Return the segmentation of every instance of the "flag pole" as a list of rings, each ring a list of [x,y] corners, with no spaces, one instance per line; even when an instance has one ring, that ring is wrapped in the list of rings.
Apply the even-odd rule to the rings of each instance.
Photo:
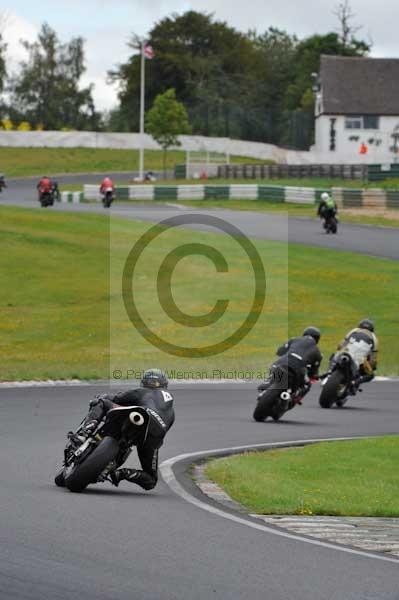
[[[141,76],[140,99],[140,145],[139,168],[139,177],[141,181],[144,179],[144,114],[145,92],[145,64],[144,45],[146,41],[142,40],[141,47]]]

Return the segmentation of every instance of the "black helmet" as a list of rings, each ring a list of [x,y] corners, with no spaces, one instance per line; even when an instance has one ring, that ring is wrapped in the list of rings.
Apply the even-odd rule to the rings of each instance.
[[[358,326],[359,328],[368,330],[372,332],[374,332],[375,327],[374,326],[374,322],[371,320],[366,318],[361,321],[360,322]]]
[[[153,369],[149,369],[145,371],[141,380],[141,384],[143,387],[156,388],[168,388],[168,380],[164,372],[159,369],[155,368]]]
[[[315,327],[311,326],[305,329],[303,333],[303,336],[308,336],[312,337],[315,341],[317,343],[319,342],[321,334],[319,329]]]

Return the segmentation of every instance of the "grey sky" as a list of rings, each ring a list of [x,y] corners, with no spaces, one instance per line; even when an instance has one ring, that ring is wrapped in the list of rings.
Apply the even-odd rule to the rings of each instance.
[[[59,34],[62,40],[66,40],[73,36],[81,35],[86,39],[87,71],[84,83],[95,82],[94,98],[99,109],[109,108],[116,103],[116,89],[105,82],[106,71],[118,63],[125,61],[129,54],[126,44],[132,32],[144,36],[153,26],[155,22],[173,13],[180,14],[190,9],[214,14],[216,19],[225,21],[230,25],[241,31],[252,29],[262,32],[272,26],[282,29],[301,38],[316,33],[325,33],[337,28],[338,23],[333,11],[340,0],[251,0],[250,4],[235,2],[231,0],[113,0],[57,0],[38,0],[34,3],[29,0],[8,0],[9,6],[3,9],[9,14],[5,34],[9,47],[9,56],[13,70],[24,55],[18,43],[18,38],[34,39],[41,23],[46,20]],[[399,19],[399,0],[386,0],[379,2],[372,0],[351,0],[350,5],[356,16],[352,23],[363,26],[357,35],[373,42],[372,56],[399,57],[399,46],[397,30]]]

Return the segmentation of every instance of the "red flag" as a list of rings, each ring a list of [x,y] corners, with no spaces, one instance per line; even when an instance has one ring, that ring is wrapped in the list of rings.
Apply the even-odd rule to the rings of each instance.
[[[154,56],[154,52],[151,46],[147,43],[145,43],[143,47],[143,51],[145,58],[150,59],[152,59]]]

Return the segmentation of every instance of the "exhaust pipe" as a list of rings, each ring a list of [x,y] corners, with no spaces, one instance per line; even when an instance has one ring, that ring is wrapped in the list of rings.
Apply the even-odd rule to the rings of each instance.
[[[291,395],[288,391],[284,391],[280,394],[280,398],[285,401],[287,401],[291,399]]]
[[[144,419],[142,415],[138,412],[137,411],[133,411],[129,414],[129,418],[132,424],[136,426],[142,426],[144,423]]]

